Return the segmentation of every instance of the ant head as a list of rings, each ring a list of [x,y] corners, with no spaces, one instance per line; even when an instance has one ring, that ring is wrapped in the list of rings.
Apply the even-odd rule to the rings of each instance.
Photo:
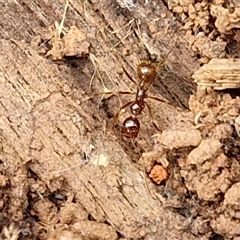
[[[156,64],[149,61],[143,61],[138,65],[137,70],[137,74],[140,80],[144,82],[144,83],[148,83],[151,84],[154,80],[156,76],[157,73],[156,68]]]

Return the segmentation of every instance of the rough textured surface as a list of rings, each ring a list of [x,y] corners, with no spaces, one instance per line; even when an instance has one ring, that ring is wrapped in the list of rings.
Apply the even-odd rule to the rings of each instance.
[[[239,69],[240,63],[239,59],[235,58],[229,58],[225,59],[211,59],[208,64],[206,64],[203,66],[193,74],[193,77],[196,83],[200,86],[211,87],[215,89],[215,90],[234,89],[239,89],[240,87],[240,82],[239,75],[240,71]]]
[[[229,1],[229,2],[220,0],[212,1],[204,0],[200,1],[188,0],[170,0],[168,3],[169,9],[176,13],[178,13],[185,30],[185,38],[190,44],[193,50],[200,52],[200,61],[204,63],[208,62],[211,58],[222,58],[228,56],[229,54],[239,58],[239,45],[240,11],[240,6],[239,1]]]
[[[228,94],[200,88],[189,98],[195,88],[191,75],[200,66],[183,37],[187,34],[179,18],[169,11],[182,12],[169,1],[168,6],[161,1],[80,1],[70,1],[63,24],[62,23],[66,1],[6,1],[0,4],[1,13],[0,54],[0,229],[0,239],[146,239],[218,239],[237,239],[239,232],[239,207],[237,190],[240,179],[239,172],[239,97],[233,98]],[[136,141],[124,142],[119,135],[118,128],[113,129],[113,117],[122,105],[135,97],[130,94],[99,94],[108,91],[115,93],[119,91],[136,92],[136,85],[124,74],[123,67],[136,79],[136,68],[141,59],[155,58],[160,62],[172,48],[170,54],[149,91],[149,95],[168,100],[171,104],[147,99],[153,114],[153,118],[161,132],[151,126],[151,118],[146,110],[140,118],[142,128]],[[128,110],[119,116],[117,126],[130,114]],[[181,0],[185,12],[194,10]],[[195,28],[190,24],[187,29],[193,32],[200,26],[196,23]],[[201,2],[201,10],[210,7],[205,1]],[[198,24],[205,30],[210,20]],[[227,16],[235,20],[237,9]],[[154,174],[155,183],[150,178],[153,169],[159,169]],[[223,38],[219,47],[227,46]],[[196,8],[200,3],[192,3]]]
[[[195,97],[191,97],[190,102],[190,109],[197,117],[197,121],[192,118],[192,129],[197,128],[201,133],[202,139],[198,146],[192,147],[191,143],[183,148],[179,147],[172,149],[172,146],[167,146],[161,142],[161,136],[157,136],[155,148],[168,156],[169,166],[176,160],[179,164],[179,172],[184,181],[184,185],[191,196],[193,200],[196,193],[199,202],[197,208],[193,207],[192,211],[193,216],[199,216],[200,222],[193,221],[192,224],[199,233],[203,230],[197,230],[201,226],[205,223],[207,228],[204,231],[209,232],[207,225],[211,226],[213,231],[225,237],[224,239],[231,239],[239,234],[238,230],[239,222],[238,210],[239,206],[239,181],[240,177],[239,172],[239,154],[240,140],[236,133],[234,124],[240,111],[240,97],[233,99],[228,94],[218,93],[211,91],[207,92],[203,91],[199,88]],[[189,129],[189,118],[182,116],[180,121],[173,127],[180,125],[184,129],[184,120],[186,129]],[[169,199],[176,197],[176,194],[169,193]],[[168,185],[174,185],[173,179],[169,179]],[[187,205],[192,202],[186,199]],[[179,187],[175,189],[179,193]],[[173,191],[173,187],[167,191]]]

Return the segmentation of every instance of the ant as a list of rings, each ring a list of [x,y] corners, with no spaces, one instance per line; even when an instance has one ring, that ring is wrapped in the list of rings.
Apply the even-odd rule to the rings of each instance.
[[[137,67],[137,73],[139,80],[138,84],[127,71],[117,56],[117,58],[124,72],[129,79],[137,86],[137,90],[135,94],[135,101],[130,101],[125,104],[121,107],[117,113],[114,118],[114,122],[113,126],[114,128],[118,119],[119,115],[122,110],[130,106],[131,116],[126,118],[123,123],[121,129],[121,135],[123,140],[128,139],[134,139],[137,137],[140,130],[140,123],[138,119],[139,116],[143,111],[146,106],[150,115],[152,124],[159,132],[160,130],[154,122],[152,113],[151,108],[146,101],[147,98],[159,101],[159,102],[170,103],[165,100],[158,98],[159,97],[148,96],[147,93],[150,87],[153,83],[157,74],[157,69],[161,68],[161,67],[165,62],[167,60],[168,56],[172,50],[172,48],[160,63],[152,63],[154,62],[143,60]],[[117,94],[133,94],[133,92],[128,92],[121,91]],[[109,92],[98,93],[93,96],[101,94],[115,94],[109,91]],[[84,100],[88,100],[93,97],[91,97]]]
[[[137,90],[135,96],[135,100],[128,102],[120,108],[118,112],[115,116],[115,120],[118,119],[118,116],[121,110],[129,106],[130,108],[131,116],[126,118],[123,122],[121,132],[122,138],[135,139],[138,135],[140,128],[140,123],[138,117],[143,111],[146,106],[150,115],[153,126],[159,131],[160,131],[156,124],[154,123],[151,108],[146,101],[147,98],[153,99],[162,102],[167,102],[157,97],[147,96],[147,92],[149,88],[153,83],[157,74],[157,68],[156,63],[149,61],[142,61],[137,67],[137,73],[139,80],[138,85],[135,81],[129,74],[123,66],[123,69],[128,78],[137,86]],[[164,63],[168,57],[172,49],[171,49],[162,61],[158,65],[161,67]],[[128,94],[128,92],[119,92],[124,94]]]

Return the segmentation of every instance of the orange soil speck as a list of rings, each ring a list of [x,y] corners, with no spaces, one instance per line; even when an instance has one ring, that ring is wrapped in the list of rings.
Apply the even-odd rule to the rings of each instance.
[[[159,165],[155,165],[152,169],[149,175],[150,179],[151,177],[152,179],[155,183],[159,184],[164,180],[167,178],[167,173],[165,169],[161,166]]]

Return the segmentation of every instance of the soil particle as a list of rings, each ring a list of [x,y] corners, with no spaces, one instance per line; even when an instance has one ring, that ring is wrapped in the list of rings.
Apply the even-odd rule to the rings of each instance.
[[[236,132],[239,138],[240,136],[240,116],[238,116],[235,120],[235,124],[234,124]]]
[[[86,56],[89,52],[90,43],[87,41],[87,37],[86,34],[81,31],[75,26],[71,26],[67,34],[62,37],[60,37],[58,33],[57,35],[57,30],[56,28],[56,32],[53,37],[52,36],[48,42],[52,47],[46,54],[46,56],[50,56],[54,60],[60,60],[64,58],[74,57],[78,58],[81,57]]]
[[[234,220],[230,217],[222,215],[220,215],[214,220],[212,220],[210,224],[213,229],[220,234],[225,236],[228,238],[232,238],[230,237],[236,236],[240,234],[239,225],[240,224],[239,220]]]
[[[232,185],[231,188],[229,188],[224,197],[224,203],[225,205],[229,204],[232,205],[236,205],[238,206],[240,202],[239,199],[240,201],[240,195],[239,191],[240,183],[236,183]]]
[[[155,183],[159,184],[164,180],[167,178],[167,173],[165,169],[161,166],[157,165],[155,165],[152,169],[149,175],[149,176]]]
[[[38,201],[35,203],[34,204],[31,211],[31,215],[34,216],[34,215],[38,216],[39,220],[42,222],[47,222],[51,224],[53,223],[55,216],[57,212],[57,208],[55,207],[54,203],[51,202],[47,199],[42,199],[42,201]]]
[[[197,165],[198,164],[202,164],[207,160],[212,158],[216,156],[222,145],[219,140],[212,138],[208,138],[210,139],[206,139],[202,140],[198,147],[191,151],[188,156],[186,164],[193,164]]]
[[[184,131],[183,129],[181,130],[164,130],[160,136],[160,134],[156,135],[155,136],[155,140],[160,142],[164,145],[168,147],[170,149],[185,147],[194,146],[198,146],[201,141],[201,135],[200,131],[193,129],[189,130],[191,129]],[[157,139],[156,137],[157,135]]]
[[[113,227],[103,223],[96,223],[92,221],[80,221],[74,224],[73,224],[72,228],[74,231],[75,232],[80,232],[83,237],[84,235],[84,239],[96,239],[96,238],[100,240],[112,240],[117,239],[117,234],[114,228]]]
[[[80,221],[84,220],[88,217],[88,213],[87,212],[83,207],[81,208],[78,203],[68,202],[70,203],[62,204],[61,206],[61,210],[58,215],[59,220],[59,223],[64,224],[71,224],[74,218],[75,220],[76,221]]]

